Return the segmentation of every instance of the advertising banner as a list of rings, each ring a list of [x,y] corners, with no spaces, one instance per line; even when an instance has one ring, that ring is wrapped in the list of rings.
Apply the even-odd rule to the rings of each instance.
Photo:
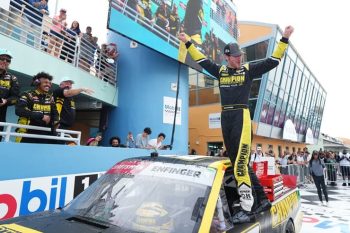
[[[210,113],[209,116],[209,129],[217,129],[221,128],[221,113]]]
[[[108,28],[127,37],[194,68],[200,69],[198,65],[191,60],[183,43],[178,40],[177,36],[179,32],[184,32],[190,37],[192,42],[208,57],[220,64],[223,58],[221,52],[226,43],[235,42],[237,37],[236,7],[230,0],[112,0],[110,4]]]
[[[163,99],[163,123],[166,124],[173,124],[174,120],[175,107],[176,103],[176,98],[168,97],[164,96]],[[176,125],[181,125],[181,112],[182,100],[180,99],[178,99],[177,109],[176,118]]]
[[[47,210],[52,210],[64,206],[84,190],[101,176],[104,172],[98,172],[100,173],[86,174],[74,174],[62,176],[43,177],[37,178],[23,179],[0,181],[0,219],[6,219],[18,216],[26,215]]]

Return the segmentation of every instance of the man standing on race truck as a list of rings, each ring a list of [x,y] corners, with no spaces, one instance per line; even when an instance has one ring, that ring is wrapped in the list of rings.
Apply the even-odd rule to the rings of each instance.
[[[19,86],[18,79],[13,75],[8,72],[8,69],[12,59],[12,55],[9,50],[4,49],[0,49],[0,122],[6,122],[6,117],[7,107],[16,103],[18,98],[20,89]],[[0,131],[2,131],[4,127],[0,127]],[[0,136],[0,143],[2,139],[2,136]]]
[[[219,65],[214,63],[205,57],[192,43],[189,36],[184,33],[179,34],[179,39],[185,44],[188,51],[192,58],[208,72],[218,79],[220,91],[222,109],[221,118],[222,133],[226,149],[229,157],[234,168],[234,176],[237,182],[238,193],[240,196],[240,209],[232,216],[233,223],[251,222],[254,218],[254,213],[262,211],[267,209],[271,206],[255,174],[249,167],[249,161],[251,146],[251,122],[248,101],[253,78],[261,75],[273,69],[278,65],[288,46],[288,40],[295,29],[291,26],[287,26],[283,32],[283,36],[277,45],[271,57],[265,59],[255,63],[249,63],[242,65],[241,60],[242,51],[237,43],[229,43],[224,48],[224,52],[227,65]],[[254,199],[255,191],[257,195]],[[253,184],[254,190],[251,189]],[[255,200],[255,205],[253,206]]]

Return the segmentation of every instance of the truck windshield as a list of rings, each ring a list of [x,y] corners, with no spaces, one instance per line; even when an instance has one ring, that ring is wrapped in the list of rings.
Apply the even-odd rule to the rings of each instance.
[[[71,214],[86,217],[118,226],[130,230],[146,232],[191,232],[198,221],[198,216],[193,215],[199,212],[197,203],[199,198],[204,199],[208,194],[216,172],[215,170],[192,165],[172,164],[145,161],[138,164],[133,164],[130,171],[130,164],[117,165],[109,171],[63,209]]]

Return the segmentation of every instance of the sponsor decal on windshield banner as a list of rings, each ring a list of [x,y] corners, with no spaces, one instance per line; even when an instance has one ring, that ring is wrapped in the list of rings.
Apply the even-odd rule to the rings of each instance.
[[[206,185],[208,186],[212,184],[215,176],[216,170],[210,169],[203,167],[191,165],[179,164],[172,164],[157,162],[155,162],[150,164],[139,173],[141,175],[150,176],[154,176],[166,178],[191,182]]]
[[[151,162],[147,161],[136,160],[134,161],[126,161],[118,163],[111,168],[111,169],[107,171],[107,174],[129,174],[131,175],[139,173],[141,171],[147,167]]]
[[[95,181],[103,172],[98,173],[88,174],[75,174],[63,176],[41,177],[39,178],[23,179],[0,181],[0,220],[20,216],[26,215],[46,210],[52,210],[65,205]]]

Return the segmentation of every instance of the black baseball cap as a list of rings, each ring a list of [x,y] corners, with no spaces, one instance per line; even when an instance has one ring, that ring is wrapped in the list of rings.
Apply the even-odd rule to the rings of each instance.
[[[230,56],[239,56],[243,53],[242,52],[239,45],[236,43],[231,43],[227,44],[224,48],[224,54]]]

